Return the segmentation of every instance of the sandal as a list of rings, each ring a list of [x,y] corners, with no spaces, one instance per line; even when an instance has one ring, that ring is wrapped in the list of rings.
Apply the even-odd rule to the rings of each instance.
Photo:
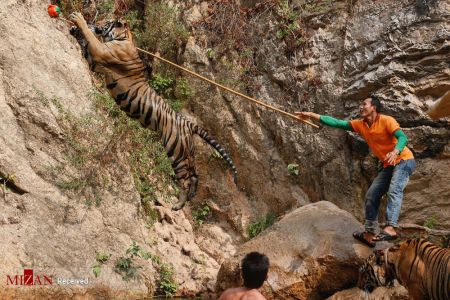
[[[376,244],[373,242],[369,241],[364,238],[364,233],[366,232],[355,232],[352,234],[354,238],[368,246],[368,247],[373,248],[374,248]]]
[[[382,231],[375,237],[374,238],[375,241],[392,241],[397,239],[398,238],[397,234],[395,235],[391,235],[384,231]]]

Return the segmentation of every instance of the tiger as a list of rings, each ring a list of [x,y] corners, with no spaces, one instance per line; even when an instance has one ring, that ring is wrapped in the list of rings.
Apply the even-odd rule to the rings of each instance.
[[[442,248],[422,238],[404,240],[397,245],[383,250],[378,250],[368,257],[359,270],[358,287],[367,292],[372,292],[376,287],[383,286],[391,286],[395,279],[408,290],[410,299],[417,300],[427,299],[438,300],[450,300],[450,249],[446,248]]]
[[[71,13],[69,19],[76,25],[69,31],[77,39],[92,70],[104,74],[106,87],[109,93],[115,100],[120,109],[126,112],[129,117],[138,119],[142,126],[160,133],[161,139],[171,163],[180,188],[179,196],[177,201],[171,209],[176,210],[182,209],[187,201],[191,200],[196,194],[198,183],[198,175],[195,164],[193,136],[196,134],[218,151],[232,170],[234,183],[236,184],[237,170],[232,160],[223,147],[215,140],[201,127],[186,119],[180,114],[174,111],[149,85],[146,76],[146,67],[140,58],[129,27],[125,21],[119,19],[108,21],[102,26],[89,26],[80,12]],[[96,37],[101,36],[103,43]]]

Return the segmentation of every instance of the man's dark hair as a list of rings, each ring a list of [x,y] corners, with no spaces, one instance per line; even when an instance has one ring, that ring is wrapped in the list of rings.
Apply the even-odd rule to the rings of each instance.
[[[244,282],[244,286],[251,289],[260,288],[263,284],[266,279],[269,267],[269,260],[267,256],[263,254],[256,252],[251,252],[244,257],[242,261],[242,275]]]
[[[380,113],[382,108],[382,106],[381,102],[377,96],[373,95],[371,95],[370,98],[371,98],[371,102],[372,106],[374,106],[377,113]]]

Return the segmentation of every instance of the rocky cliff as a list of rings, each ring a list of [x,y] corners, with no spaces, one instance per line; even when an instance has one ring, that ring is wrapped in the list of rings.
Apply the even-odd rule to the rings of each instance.
[[[298,207],[322,200],[330,201],[362,221],[364,194],[376,170],[376,161],[356,135],[329,128],[316,129],[256,106],[186,75],[185,80],[194,94],[184,105],[183,113],[209,131],[230,153],[239,171],[238,186],[233,185],[229,172],[202,141],[196,141],[198,170],[200,174],[199,190],[195,200],[182,211],[174,213],[167,207],[177,189],[153,169],[145,174],[155,200],[149,203],[143,195],[141,182],[129,160],[138,145],[113,117],[116,111],[98,104],[100,80],[93,78],[74,39],[69,36],[67,22],[48,18],[44,0],[6,1],[0,3],[0,129],[0,237],[2,286],[27,269],[33,269],[35,274],[64,279],[89,279],[89,285],[58,285],[25,289],[12,284],[0,290],[0,297],[59,298],[88,295],[109,298],[164,294],[191,295],[213,293],[220,264],[232,255],[247,236],[247,229],[269,213],[281,216]],[[167,1],[178,10],[180,20],[188,30],[189,37],[173,58],[190,69],[286,111],[309,110],[342,118],[356,118],[358,102],[373,92],[382,99],[386,113],[396,118],[410,139],[409,144],[419,164],[406,190],[400,222],[421,224],[431,220],[436,228],[449,229],[450,174],[449,145],[450,127],[448,119],[432,120],[426,115],[427,108],[450,89],[450,18],[448,1],[364,1],[193,1]],[[119,8],[145,8],[141,1],[114,1]],[[155,166],[160,158],[151,156],[149,166]],[[156,71],[160,63],[153,61]]]
[[[288,111],[309,110],[345,119],[356,118],[359,102],[372,93],[382,98],[385,113],[396,118],[409,138],[409,146],[417,157],[418,166],[407,187],[402,210],[401,222],[423,223],[434,216],[441,226],[448,228],[449,195],[447,170],[449,166],[449,119],[432,121],[425,113],[430,105],[449,90],[449,1],[297,1],[241,2],[246,14],[240,18],[231,1],[225,1],[223,5],[228,5],[228,14],[220,10],[219,5],[203,11],[201,4],[182,5],[187,20],[196,30],[195,40],[188,43],[184,58],[188,64],[219,78],[229,69],[227,60],[234,61],[237,66],[227,77],[234,78],[240,76],[242,82],[235,82],[235,86],[249,92],[254,96]],[[225,99],[212,106],[209,98],[199,99],[194,111],[200,110],[204,122],[212,123],[216,116],[214,110],[220,107],[223,124],[227,124],[227,131],[218,133],[234,145],[233,155],[238,161],[248,194],[256,195],[269,209],[278,213],[289,207],[323,199],[334,203],[361,219],[364,194],[376,171],[376,162],[363,142],[355,135],[329,128],[315,129],[245,102],[240,98],[224,95]],[[227,18],[249,24],[221,29]],[[298,164],[299,173],[293,176],[288,171],[288,164]],[[224,45],[213,33],[229,40],[232,45]],[[216,57],[207,59],[208,48],[215,49]],[[229,51],[220,54],[220,48]]]
[[[206,224],[199,229],[190,216],[189,211],[175,213],[163,206],[152,209],[151,217],[146,214],[134,181],[132,171],[126,162],[127,155],[112,141],[114,126],[100,120],[102,113],[95,108],[96,89],[89,69],[74,38],[68,34],[69,26],[63,21],[49,18],[47,14],[47,2],[39,0],[19,1],[1,1],[0,8],[1,43],[0,48],[0,138],[0,224],[1,278],[0,299],[61,299],[77,297],[114,298],[142,297],[157,295],[209,293],[213,291],[216,274],[222,260],[234,251],[234,245],[240,239],[231,231],[226,233],[227,225]],[[35,286],[24,286],[24,269],[33,269]],[[57,280],[89,280],[76,284],[64,284]],[[167,189],[161,199],[170,197]],[[95,152],[98,146],[105,149]],[[45,282],[44,275],[52,280]],[[94,160],[87,159],[94,153]]]

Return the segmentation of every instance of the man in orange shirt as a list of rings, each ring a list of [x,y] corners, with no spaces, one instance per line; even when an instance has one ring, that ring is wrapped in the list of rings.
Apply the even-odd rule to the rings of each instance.
[[[365,232],[356,232],[352,235],[360,241],[373,248],[376,241],[385,241],[397,239],[397,234],[395,230],[397,226],[403,197],[403,192],[415,167],[415,162],[413,154],[406,146],[407,138],[394,118],[380,113],[382,105],[377,97],[372,96],[363,101],[359,107],[361,119],[349,121],[336,119],[332,117],[320,115],[312,112],[294,112],[298,116],[305,119],[309,118],[319,121],[328,126],[354,131],[363,137],[374,154],[383,164],[383,168],[379,172],[366,193],[365,200]],[[387,193],[386,227],[377,235],[378,229],[378,213],[381,197]]]

